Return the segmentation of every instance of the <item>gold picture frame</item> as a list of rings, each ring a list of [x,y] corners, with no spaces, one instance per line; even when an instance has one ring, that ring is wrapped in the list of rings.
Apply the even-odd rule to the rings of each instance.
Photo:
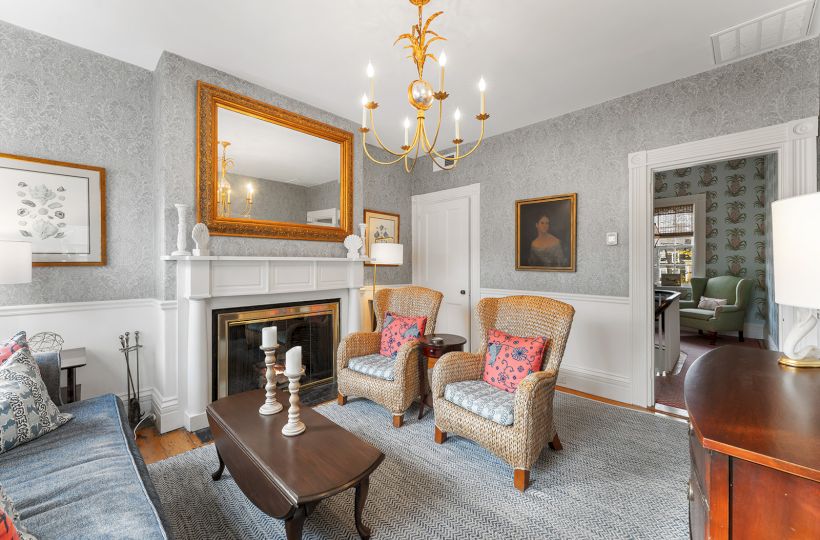
[[[364,240],[365,248],[365,256],[370,257],[370,248],[372,244],[381,241],[391,243],[400,243],[400,215],[392,213],[368,209],[364,209],[364,222],[366,225],[366,235]],[[370,263],[366,262],[367,267],[373,265]],[[396,265],[378,265],[381,266],[398,266]]]
[[[519,200],[515,201],[515,256],[516,270],[535,271],[576,272],[576,233],[577,193],[566,194]]]
[[[197,219],[207,226],[211,235],[318,241],[343,242],[345,237],[353,233],[353,134],[340,128],[315,120],[198,80],[197,85]],[[331,226],[262,220],[238,217],[220,217],[217,210],[217,189],[219,160],[218,147],[217,119],[218,107],[339,144],[340,154],[339,185],[340,183],[339,226]]]
[[[15,234],[13,238],[32,243],[32,267],[56,266],[107,266],[106,211],[106,169],[101,167],[11,154],[0,153],[0,230]]]

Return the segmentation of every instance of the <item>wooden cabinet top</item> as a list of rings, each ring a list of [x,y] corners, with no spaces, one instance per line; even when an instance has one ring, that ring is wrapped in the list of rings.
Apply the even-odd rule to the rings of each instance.
[[[693,364],[686,375],[684,395],[691,422],[696,435],[703,446],[709,449],[820,482],[820,368],[793,368],[777,364],[781,353],[737,346],[725,346],[706,353]]]

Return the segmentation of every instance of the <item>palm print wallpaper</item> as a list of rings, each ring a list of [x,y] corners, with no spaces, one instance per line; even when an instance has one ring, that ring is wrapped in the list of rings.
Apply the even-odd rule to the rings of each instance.
[[[776,179],[770,168],[775,156],[765,155],[744,158],[677,169],[656,173],[654,180],[655,199],[685,196],[706,193],[706,277],[729,275],[752,279],[755,283],[751,305],[746,318],[746,323],[761,324],[769,319],[766,271],[767,247],[767,195],[774,192],[772,186]]]

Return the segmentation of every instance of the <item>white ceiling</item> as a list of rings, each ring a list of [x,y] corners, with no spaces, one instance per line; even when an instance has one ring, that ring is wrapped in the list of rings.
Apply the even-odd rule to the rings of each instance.
[[[234,160],[234,166],[229,172],[243,176],[289,183],[310,187],[339,179],[340,165],[340,148],[339,144],[219,107],[217,114],[217,131],[219,140],[231,142],[227,151],[228,157]]]
[[[244,0],[240,2],[205,0],[37,0],[3,0],[0,4],[1,19],[153,70],[163,49],[225,71],[360,123],[360,97],[367,88],[364,67],[372,59],[377,76],[377,126],[393,144],[401,144],[402,118],[413,114],[406,100],[406,87],[415,77],[415,68],[393,41],[416,21],[415,8],[406,0]],[[789,4],[794,0],[507,0],[432,0],[425,10],[427,16],[437,9],[446,11],[431,27],[449,39],[444,45],[448,58],[448,116],[459,105],[469,121],[463,121],[462,137],[468,140],[477,134],[473,117],[479,105],[476,83],[482,74],[487,81],[488,134],[493,135],[715,67],[708,35]],[[437,85],[438,71],[431,63],[424,75]],[[447,140],[454,136],[448,119]],[[442,49],[435,44],[431,53]]]

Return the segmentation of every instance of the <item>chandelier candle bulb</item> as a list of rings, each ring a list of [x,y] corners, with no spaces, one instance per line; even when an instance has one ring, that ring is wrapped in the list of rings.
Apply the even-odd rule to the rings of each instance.
[[[276,325],[271,327],[266,327],[262,329],[262,348],[269,348],[273,347],[277,345],[277,329]]]
[[[375,103],[375,77],[374,79],[375,71],[373,65],[369,61],[367,68],[367,75],[370,80],[370,101]]]
[[[442,51],[439,58],[440,72],[440,89],[443,93],[445,85],[445,67],[447,62],[447,58],[446,53]]]
[[[408,147],[409,141],[409,132],[410,122],[409,118],[406,117],[403,124],[404,130],[404,145]]]
[[[482,115],[485,114],[485,99],[486,83],[482,76],[478,84],[480,95],[480,112]]]
[[[455,139],[460,139],[460,125],[461,113],[458,107],[455,111],[454,115],[455,125]]]
[[[368,99],[366,94],[363,94],[361,99],[362,111],[362,128],[367,128],[367,109]]]

